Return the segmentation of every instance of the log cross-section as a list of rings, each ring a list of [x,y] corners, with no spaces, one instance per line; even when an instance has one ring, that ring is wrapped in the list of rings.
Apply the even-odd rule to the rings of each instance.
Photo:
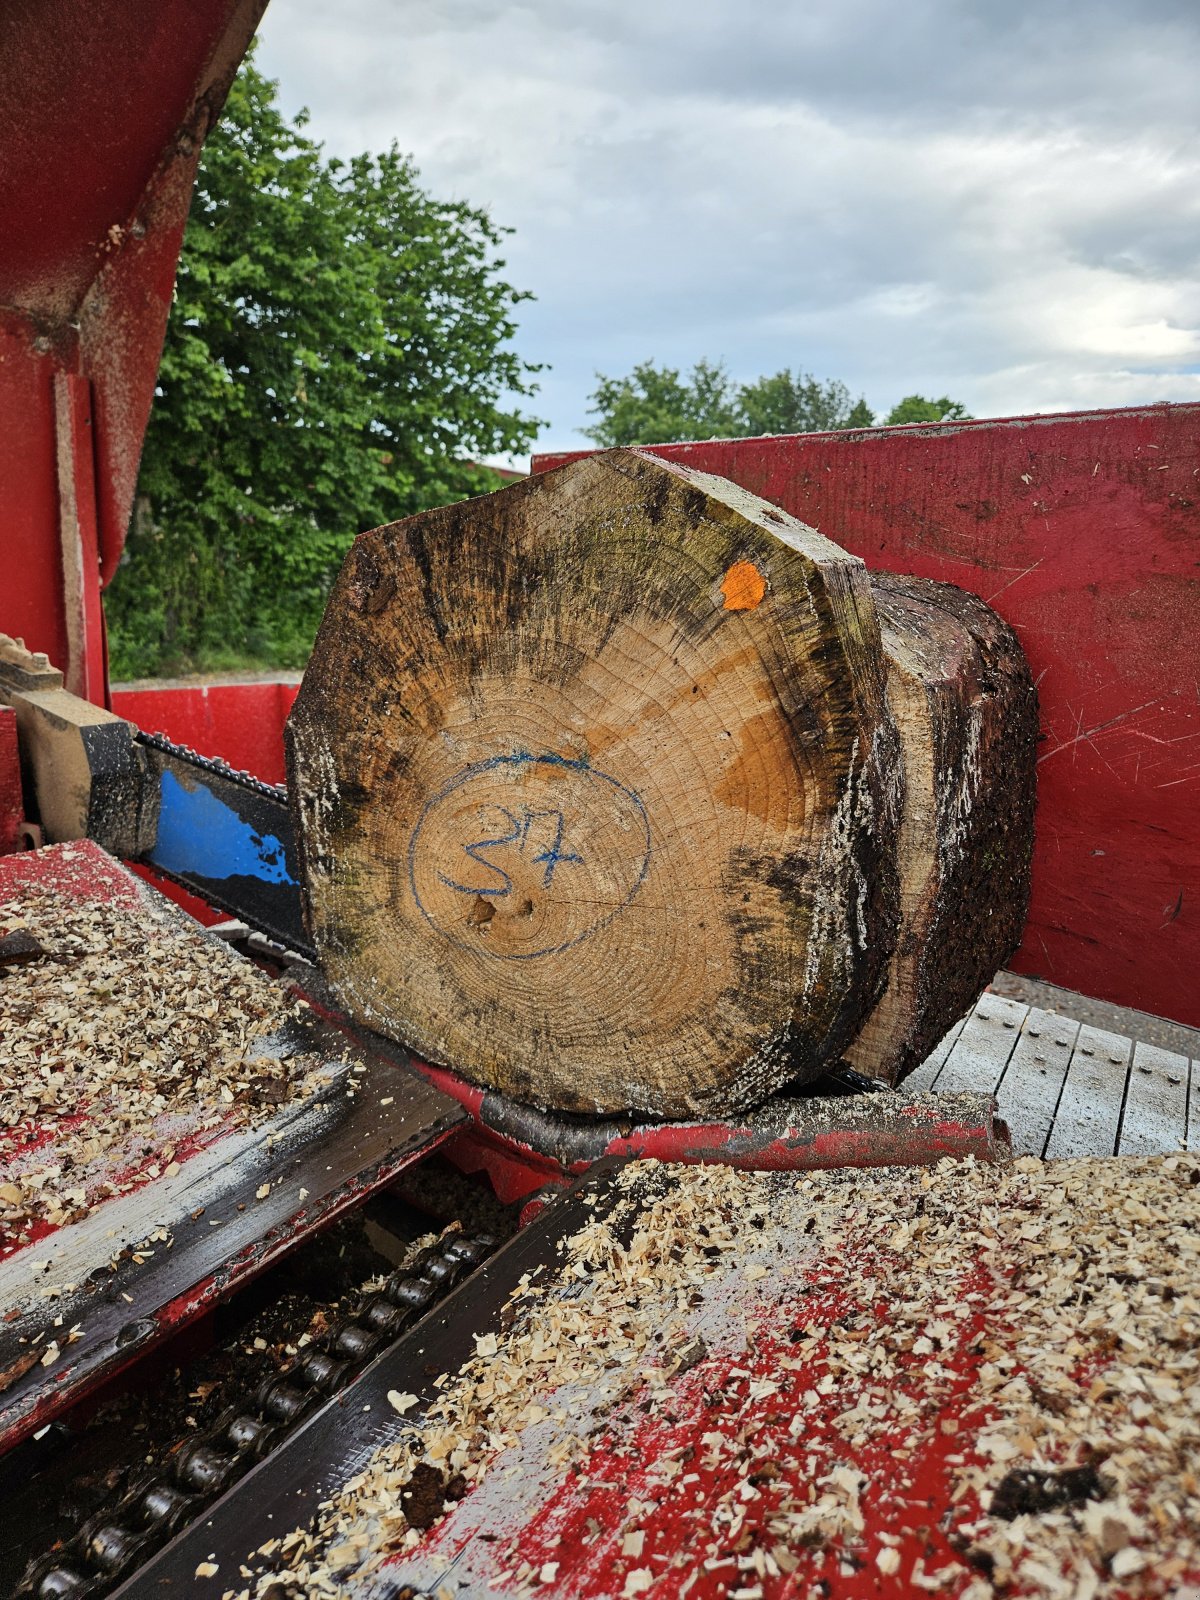
[[[724,482],[624,449],[577,462],[480,499],[428,512],[359,537],[332,594],[289,728],[289,779],[297,815],[309,927],[327,974],[351,1015],[432,1059],[519,1099],[562,1110],[676,1117],[745,1109],[788,1080],[810,1078],[847,1048],[880,994],[898,920],[895,845],[901,775],[874,606],[863,564],[778,509]]]

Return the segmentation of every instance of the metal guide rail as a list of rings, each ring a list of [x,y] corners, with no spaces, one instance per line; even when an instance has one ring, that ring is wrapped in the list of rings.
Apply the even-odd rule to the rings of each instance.
[[[131,1361],[444,1140],[464,1120],[460,1109],[418,1078],[352,1047],[345,1037],[308,1013],[253,1043],[262,1060],[299,1054],[315,1063],[304,1093],[273,1108],[266,1102],[247,1126],[231,1114],[204,1126],[169,1108],[119,1145],[92,1157],[90,1168],[54,1183],[76,1183],[70,1207],[86,1192],[84,1215],[68,1210],[56,1224],[37,1218],[0,1245],[0,1447],[11,1447]],[[119,900],[127,913],[145,918],[147,937],[204,940],[212,971],[229,963],[256,972],[93,844],[83,842],[0,859],[0,905],[33,888],[94,909]],[[76,1146],[104,1115],[99,1105],[67,1105],[48,1144],[44,1117],[5,1130],[5,1169],[15,1194],[29,1164],[84,1160]],[[54,976],[68,1023],[90,1002],[73,977],[79,963],[63,955]],[[149,1049],[157,1024],[135,1014],[129,1018],[131,1055]],[[0,1002],[18,1002],[31,967],[7,972]],[[193,1026],[182,1014],[171,1025],[171,1038],[182,1038]],[[23,1069],[35,1084],[42,1064],[32,1057]]]
[[[971,1594],[1050,1595],[1181,1595],[1200,1578],[1200,1499],[1186,1468],[1194,1414],[1168,1395],[1196,1304],[1191,1262],[1177,1258],[1171,1231],[1193,1207],[1200,1164],[1184,1155],[1079,1170],[945,1163],[935,1171],[744,1174],[718,1168],[602,1168],[549,1207],[450,1296],[121,1589],[120,1599],[173,1594],[352,1600],[481,1600],[538,1594],[694,1600]],[[1138,1238],[1113,1213],[1126,1198],[1155,1209]],[[1110,1307],[1133,1305],[1128,1344],[1112,1336]],[[1046,1248],[1079,1258],[1058,1280]],[[1106,1429],[1112,1458],[1081,1446]],[[1145,1293],[1130,1288],[1139,1260],[1147,1266]]]

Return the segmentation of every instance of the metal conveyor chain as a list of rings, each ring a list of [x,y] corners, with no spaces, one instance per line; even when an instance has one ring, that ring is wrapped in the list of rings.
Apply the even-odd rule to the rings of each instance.
[[[227,780],[248,791],[284,806],[288,803],[286,786],[269,784],[246,771],[235,769],[219,758],[202,756],[189,747],[175,743],[162,734],[139,731],[136,736],[138,743],[157,750],[202,771]]]
[[[349,1382],[495,1248],[496,1241],[488,1235],[458,1236],[442,1239],[393,1274],[350,1313],[319,1335],[293,1366],[262,1381],[243,1404],[229,1406],[214,1425],[185,1442],[174,1452],[169,1471],[144,1479],[89,1518],[69,1545],[32,1565],[17,1588],[15,1600],[99,1600],[198,1515],[241,1476],[275,1449],[288,1433]]]

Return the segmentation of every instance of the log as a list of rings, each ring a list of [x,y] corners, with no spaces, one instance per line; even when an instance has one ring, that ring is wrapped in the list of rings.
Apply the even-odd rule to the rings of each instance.
[[[727,1116],[756,1104],[786,1082],[812,1079],[849,1047],[880,994],[898,923],[895,851],[900,775],[875,611],[863,564],[796,520],[735,486],[623,449],[581,460],[474,501],[431,511],[359,537],[338,576],[288,728],[288,762],[309,930],[335,992],[355,1019],[492,1089],[548,1109],[661,1117]]]
[[[858,1071],[894,1085],[921,1063],[956,1020],[964,1014],[1020,943],[1030,889],[1038,721],[1036,693],[1025,658],[1013,631],[982,600],[953,586],[912,577],[873,572],[871,582],[887,664],[887,697],[903,751],[904,797],[898,848],[901,894],[901,930],[889,966],[887,990],[844,1059]]]

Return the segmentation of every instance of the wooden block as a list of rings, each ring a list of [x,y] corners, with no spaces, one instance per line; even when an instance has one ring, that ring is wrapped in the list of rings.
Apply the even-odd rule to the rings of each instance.
[[[626,449],[577,462],[480,499],[424,514],[358,538],[334,589],[288,729],[288,757],[311,935],[342,1003],[363,1023],[520,1100],[582,1113],[634,1110],[653,1116],[727,1115],[754,1104],[789,1080],[812,1078],[845,1050],[878,997],[896,933],[894,844],[900,776],[874,607],[864,567],[814,531],[732,485]]]
[[[946,584],[876,572],[871,579],[888,667],[887,699],[901,737],[905,783],[899,850],[902,922],[885,993],[845,1058],[858,1071],[894,1084],[916,1068],[1019,945],[1028,904],[1035,795],[1037,702],[1027,663],[1012,630],[978,598]]]
[[[22,641],[0,633],[0,702],[11,706],[15,715],[22,762],[33,791],[38,821],[48,843],[92,839],[116,856],[136,857],[153,842],[157,820],[157,803],[145,782],[143,754],[136,742],[136,729],[124,719],[65,690],[61,674],[42,654],[26,650]]]

